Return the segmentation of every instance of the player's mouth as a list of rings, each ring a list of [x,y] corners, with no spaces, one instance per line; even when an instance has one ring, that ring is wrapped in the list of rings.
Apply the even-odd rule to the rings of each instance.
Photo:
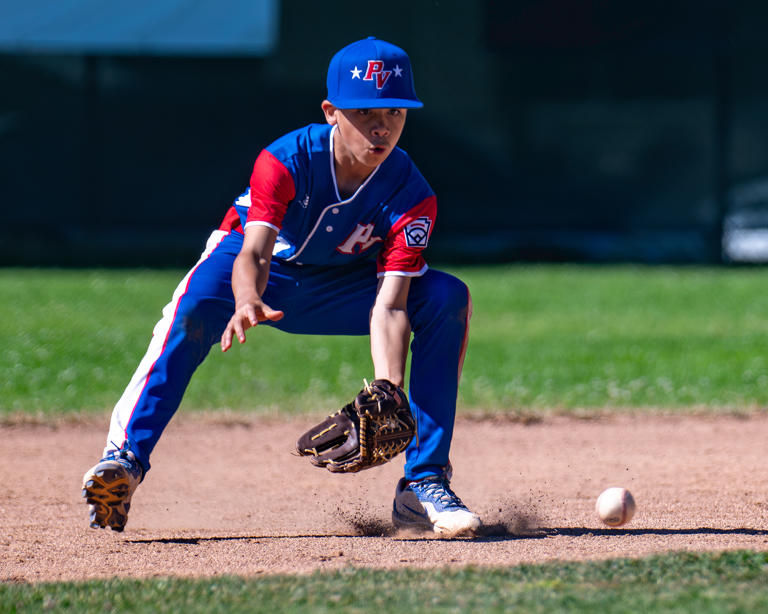
[[[387,147],[383,145],[376,145],[369,147],[369,152],[375,155],[381,155],[387,152]]]

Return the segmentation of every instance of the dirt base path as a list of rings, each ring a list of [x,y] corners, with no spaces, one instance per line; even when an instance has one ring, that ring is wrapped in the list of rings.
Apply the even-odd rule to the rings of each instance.
[[[200,418],[180,416],[168,429],[153,455],[153,468],[136,494],[125,533],[88,529],[86,507],[80,498],[81,476],[99,458],[107,423],[56,427],[0,427],[0,581],[30,582],[113,577],[242,575],[307,572],[353,566],[369,567],[495,565],[640,556],[674,550],[768,549],[768,415],[749,417],[623,417],[585,421],[555,418],[531,425],[491,421],[458,421],[453,447],[454,489],[487,523],[483,536],[448,540],[393,532],[389,518],[394,488],[402,467],[402,461],[355,475],[333,475],[290,453],[294,439],[311,421],[276,422],[256,420],[230,426]],[[596,497],[604,488],[614,485],[628,486],[638,502],[638,513],[628,526],[617,529],[602,527],[593,510]]]

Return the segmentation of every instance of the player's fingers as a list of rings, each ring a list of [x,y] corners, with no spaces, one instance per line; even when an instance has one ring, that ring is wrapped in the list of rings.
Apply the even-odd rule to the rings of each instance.
[[[221,347],[223,352],[226,352],[231,346],[233,333],[232,330],[232,323],[230,322],[227,326],[225,330],[222,334],[221,341]]]
[[[280,320],[284,316],[284,312],[277,310],[272,309],[272,308],[265,304],[262,307],[262,313],[265,319],[272,321],[276,321]]]
[[[233,320],[234,331],[240,343],[245,343],[245,330],[241,318],[236,316]]]
[[[251,326],[257,326],[259,321],[255,308],[251,305],[247,305],[245,309],[245,314]]]

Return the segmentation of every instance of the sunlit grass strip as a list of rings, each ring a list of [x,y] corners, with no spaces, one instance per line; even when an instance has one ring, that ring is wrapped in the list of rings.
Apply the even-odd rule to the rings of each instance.
[[[768,272],[761,269],[723,269],[672,267],[495,266],[452,269],[471,288],[475,310],[459,400],[461,411],[513,411],[528,412],[634,408],[751,410],[768,405],[768,291]],[[155,323],[184,271],[92,270],[44,270],[4,269],[0,273],[0,415],[110,411],[146,349]],[[224,408],[282,414],[331,411],[372,374],[367,337],[294,336],[263,327],[249,333],[248,342],[223,356],[216,346],[193,379],[182,406],[188,410]]]
[[[768,272],[762,269],[662,268],[546,266],[468,269],[459,273],[467,280],[475,298],[476,308],[461,395],[464,407],[550,409],[646,407],[659,408],[703,407],[737,409],[763,407],[768,401],[768,357],[763,349],[768,341],[768,293],[761,291],[768,281]]]
[[[28,611],[237,613],[282,612],[311,613],[366,612],[571,612],[600,613],[711,612],[756,612],[768,609],[768,554],[743,551],[718,554],[678,553],[635,560],[624,559],[587,563],[555,563],[493,569],[475,568],[418,570],[414,569],[386,570],[353,569],[302,576],[269,576],[257,578],[220,577],[193,580],[168,578],[145,580],[116,579],[81,583],[22,585],[0,585],[0,612]]]

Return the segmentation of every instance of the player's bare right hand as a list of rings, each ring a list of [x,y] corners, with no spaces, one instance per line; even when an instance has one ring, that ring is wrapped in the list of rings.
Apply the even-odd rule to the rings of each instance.
[[[245,331],[250,328],[257,326],[259,322],[268,321],[278,321],[284,316],[284,312],[273,309],[261,301],[248,302],[237,308],[224,331],[221,338],[221,348],[224,353],[231,347],[233,338],[236,334],[239,343],[246,343]]]

